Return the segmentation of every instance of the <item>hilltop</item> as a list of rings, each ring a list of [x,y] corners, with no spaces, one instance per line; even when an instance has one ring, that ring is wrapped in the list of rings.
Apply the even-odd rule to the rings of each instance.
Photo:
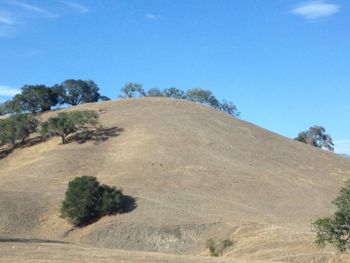
[[[118,135],[100,143],[88,142],[81,144],[75,142],[60,146],[60,138],[54,138],[42,143],[16,150],[0,162],[0,237],[7,238],[38,239],[69,242],[78,246],[89,247],[106,252],[105,248],[186,255],[189,262],[196,256],[207,255],[206,243],[208,239],[223,240],[230,237],[235,243],[223,256],[237,260],[269,260],[299,262],[315,260],[336,260],[332,249],[320,250],[313,245],[314,234],[310,222],[321,216],[329,215],[334,209],[331,203],[346,179],[350,178],[350,160],[329,152],[318,149],[284,137],[206,106],[187,101],[162,98],[143,98],[83,104],[66,110],[95,110],[99,113],[101,124],[105,127],[118,129]],[[69,181],[81,175],[96,176],[100,182],[123,188],[124,192],[136,199],[136,208],[128,213],[105,217],[90,226],[75,229],[59,216],[59,208]],[[42,114],[42,119],[55,115],[55,111]],[[6,248],[7,242],[2,242],[0,247]],[[159,254],[159,261],[166,256]],[[152,254],[155,262],[158,254]]]

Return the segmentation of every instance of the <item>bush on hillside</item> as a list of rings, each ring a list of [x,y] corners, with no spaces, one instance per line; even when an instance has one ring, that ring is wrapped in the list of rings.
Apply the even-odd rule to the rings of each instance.
[[[65,194],[65,199],[62,204],[61,211],[61,216],[68,219],[74,226],[83,226],[95,221],[102,216],[116,213],[122,210],[124,205],[124,197],[121,190],[106,185],[102,185],[97,181],[96,177],[86,176],[76,178],[68,183],[68,188]]]
[[[209,239],[207,242],[207,247],[211,256],[216,257],[222,256],[226,249],[227,249],[233,245],[234,244],[232,240],[228,239],[223,240],[220,242],[216,242],[212,239]]]
[[[350,180],[348,180],[336,198],[333,202],[337,207],[336,212],[332,216],[318,219],[312,224],[316,227],[317,234],[315,242],[321,247],[323,247],[327,244],[332,244],[339,252],[344,252],[350,248]]]

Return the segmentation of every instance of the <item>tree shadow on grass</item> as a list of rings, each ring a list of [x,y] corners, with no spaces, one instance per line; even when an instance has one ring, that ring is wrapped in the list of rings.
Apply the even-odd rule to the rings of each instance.
[[[117,127],[106,128],[100,127],[96,129],[78,132],[74,134],[67,138],[66,143],[77,142],[80,144],[84,143],[88,141],[94,141],[94,144],[97,145],[107,140],[111,137],[116,137],[120,135],[125,129]],[[6,147],[0,148],[0,160],[7,157],[9,155],[16,149],[24,148],[33,146],[41,143],[47,140],[50,137],[38,136],[31,138],[27,139],[23,142],[16,143],[13,147]]]
[[[123,201],[120,208],[118,210],[111,213],[104,214],[100,215],[96,215],[86,220],[84,223],[74,227],[68,231],[64,234],[64,237],[67,237],[70,232],[74,231],[74,229],[84,228],[85,227],[94,223],[95,223],[105,216],[109,216],[113,215],[129,213],[133,211],[133,210],[137,208],[137,204],[136,200],[138,200],[134,197],[129,195],[123,195]]]
[[[123,198],[123,205],[119,213],[124,214],[122,213],[127,213],[131,212],[135,209],[137,208],[137,204],[136,200],[137,200],[135,197],[127,195],[124,195]]]
[[[79,132],[70,136],[66,139],[66,143],[77,142],[80,144],[82,144],[88,141],[94,141],[94,144],[99,144],[107,140],[111,137],[116,137],[120,135],[124,130],[123,128],[115,127],[108,128],[100,127],[94,130],[88,130]]]
[[[50,243],[65,244],[69,244],[69,242],[60,241],[54,240],[38,239],[34,239],[16,238],[10,238],[4,237],[6,238],[0,237],[0,243]]]
[[[25,140],[25,141],[17,143],[13,146],[3,147],[5,148],[0,149],[0,160],[6,157],[10,154],[16,149],[30,147],[36,145],[45,141],[45,138],[41,136],[35,136],[37,137],[30,138]]]

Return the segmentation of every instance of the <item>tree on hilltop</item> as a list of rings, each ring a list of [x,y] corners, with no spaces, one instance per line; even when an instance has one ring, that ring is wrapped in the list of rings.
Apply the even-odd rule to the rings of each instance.
[[[131,83],[132,82],[125,84],[125,86],[121,89],[122,95],[119,97],[123,98],[127,98],[140,97],[146,96],[146,93],[143,88],[141,84],[137,83]]]
[[[178,99],[186,99],[186,95],[184,91],[181,90],[174,87],[172,87],[165,89],[163,92],[164,96],[173,98]]]
[[[238,117],[240,116],[240,112],[238,112],[237,108],[233,103],[229,101],[223,100],[219,105],[219,110],[230,115],[234,117]]]
[[[96,83],[90,80],[87,81],[70,79],[65,81],[61,85],[56,85],[53,89],[58,95],[60,104],[69,104],[73,106],[83,103],[96,102],[99,100],[101,96],[99,92],[99,89]]]
[[[39,126],[39,121],[30,114],[14,114],[5,119],[0,120],[0,145],[10,144],[14,147],[17,141],[24,143],[29,136],[33,133],[37,132],[38,124]]]
[[[315,147],[320,148],[328,149],[330,151],[334,151],[334,145],[331,137],[328,133],[327,135],[325,128],[321,126],[314,126],[309,128],[309,130],[301,132],[298,135],[295,139],[296,140]]]
[[[198,88],[192,88],[194,89],[189,89],[186,93],[186,98],[191,101],[207,105],[215,108],[219,108],[220,103],[212,93],[211,91]]]
[[[164,97],[164,93],[158,88],[152,88],[150,89],[149,89],[146,96],[151,97]]]
[[[39,112],[43,112],[51,110],[51,107],[56,106],[58,102],[58,94],[52,89],[44,85],[26,85],[22,87],[22,93],[16,96],[21,106],[22,111],[34,113]],[[16,99],[13,101],[16,102]]]

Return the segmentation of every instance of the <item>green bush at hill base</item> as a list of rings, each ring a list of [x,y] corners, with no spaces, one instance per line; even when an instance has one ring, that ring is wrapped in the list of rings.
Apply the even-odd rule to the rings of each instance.
[[[65,199],[62,204],[61,211],[61,216],[68,219],[73,224],[76,226],[82,226],[93,222],[102,216],[116,213],[122,210],[124,201],[124,197],[121,190],[106,185],[102,185],[97,181],[96,177],[85,176],[75,178],[73,181],[70,181],[65,195]]]

